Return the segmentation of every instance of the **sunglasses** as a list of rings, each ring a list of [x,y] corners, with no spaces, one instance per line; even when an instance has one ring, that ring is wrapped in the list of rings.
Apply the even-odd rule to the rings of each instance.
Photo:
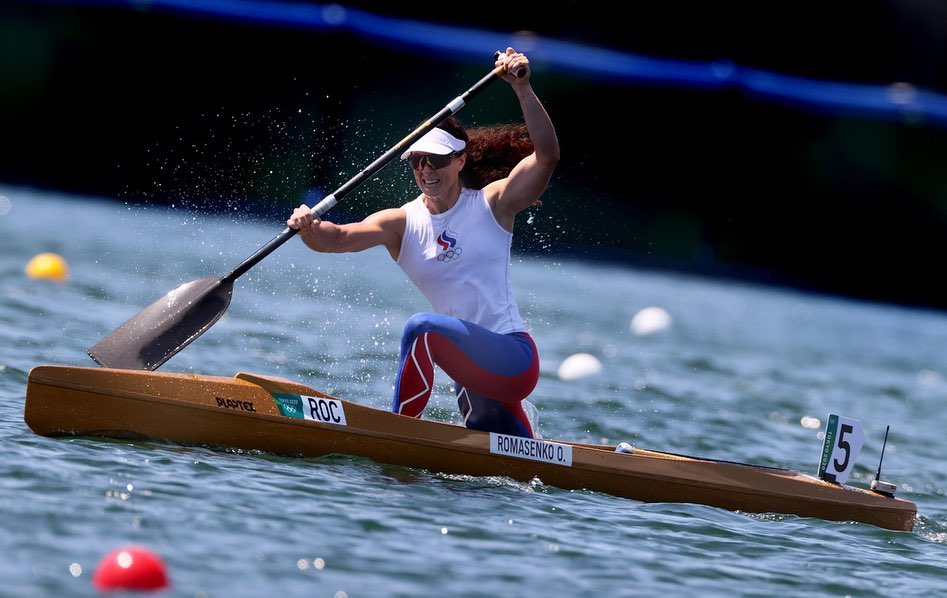
[[[413,170],[420,170],[425,162],[435,170],[443,168],[449,164],[454,157],[458,155],[457,151],[446,155],[412,155],[408,156],[407,161],[410,166]]]

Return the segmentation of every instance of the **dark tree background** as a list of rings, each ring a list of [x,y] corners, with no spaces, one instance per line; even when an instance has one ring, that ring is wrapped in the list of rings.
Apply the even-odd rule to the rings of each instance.
[[[291,206],[318,197],[342,184],[492,68],[491,47],[480,62],[461,52],[433,51],[342,30],[316,30],[149,9],[148,3],[101,7],[41,2],[0,2],[0,181],[133,201],[181,205],[209,210],[238,209],[281,222]],[[909,115],[893,120],[765,101],[735,88],[702,89],[658,81],[620,81],[546,63],[534,57],[534,84],[557,125],[564,157],[544,203],[518,241],[520,249],[755,280],[908,305],[947,309],[947,289],[938,279],[947,223],[947,127]],[[884,85],[900,83],[947,95],[947,4],[936,0],[892,0],[887,2],[751,3],[650,2],[605,9],[588,2],[564,2],[510,16],[495,6],[464,6],[462,11],[437,5],[352,2],[343,6],[375,14],[475,29],[541,44],[551,39],[671,60],[716,61],[814,80]],[[400,204],[415,192],[403,166],[393,163],[329,214],[339,220],[358,218],[379,207]],[[497,83],[458,114],[469,126],[519,118],[513,94]]]

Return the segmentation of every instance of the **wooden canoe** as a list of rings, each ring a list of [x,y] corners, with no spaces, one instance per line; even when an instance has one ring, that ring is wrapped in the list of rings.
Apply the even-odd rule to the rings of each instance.
[[[855,521],[894,530],[913,530],[917,506],[912,502],[852,486],[836,484],[793,470],[636,449],[631,454],[615,452],[615,446],[520,438],[469,430],[459,425],[412,418],[333,397],[287,379],[241,373],[232,378],[203,375],[87,367],[37,366],[29,372],[24,419],[34,433],[45,436],[69,435],[129,439],[154,439],[189,445],[204,445],[263,451],[279,455],[312,457],[337,454],[365,457],[383,463],[449,473],[482,476],[505,476],[522,481],[534,480],[565,489],[587,489],[646,502],[670,502],[702,504],[745,513],[780,513],[838,521]]]

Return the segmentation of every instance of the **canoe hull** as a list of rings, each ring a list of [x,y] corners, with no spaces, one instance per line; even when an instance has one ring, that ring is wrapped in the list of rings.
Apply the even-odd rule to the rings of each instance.
[[[30,371],[24,419],[34,433],[45,436],[71,435],[112,438],[155,439],[190,445],[204,445],[263,451],[279,455],[315,457],[333,454],[360,456],[384,463],[447,473],[481,476],[505,476],[525,482],[538,477],[543,483],[566,489],[586,489],[647,502],[679,502],[700,504],[749,513],[782,513],[840,521],[857,521],[895,530],[913,530],[917,507],[912,502],[849,486],[834,484],[791,470],[683,456],[640,449],[631,454],[615,453],[614,447],[546,440],[520,441],[451,424],[411,418],[335,398],[290,380],[242,373],[233,378],[160,372],[55,366],[39,366]],[[287,400],[299,406],[300,398],[311,407],[314,419],[286,415]],[[503,453],[502,442],[523,444],[514,455]],[[568,462],[536,458],[557,452],[568,455]]]

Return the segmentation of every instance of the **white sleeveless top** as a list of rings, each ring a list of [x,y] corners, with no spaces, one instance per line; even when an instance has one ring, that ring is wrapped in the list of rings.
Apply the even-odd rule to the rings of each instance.
[[[463,188],[456,204],[443,214],[431,214],[424,203],[422,196],[402,206],[406,213],[405,230],[397,263],[431,303],[436,312],[472,322],[501,334],[526,330],[513,294],[510,276],[510,266],[512,235],[497,222],[482,191]]]

